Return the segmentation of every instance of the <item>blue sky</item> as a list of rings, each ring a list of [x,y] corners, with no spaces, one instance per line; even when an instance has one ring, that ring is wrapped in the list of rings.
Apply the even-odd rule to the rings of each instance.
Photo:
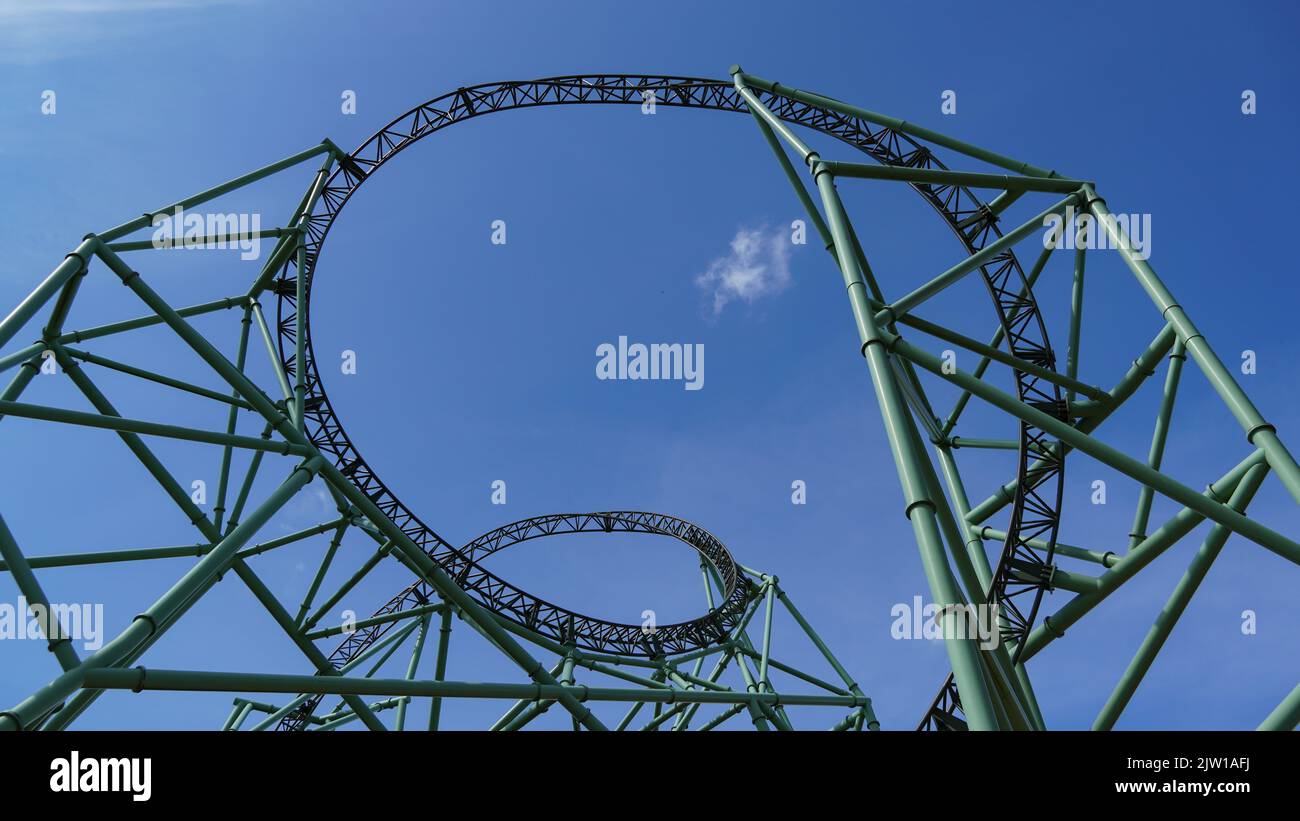
[[[736,236],[779,237],[802,212],[750,119],[716,112],[593,107],[501,113],[442,131],[392,161],[351,202],[326,243],[313,296],[313,340],[322,363],[355,350],[357,374],[325,370],[325,387],[354,441],[385,482],[445,538],[458,544],[506,522],[547,512],[631,508],[668,512],[707,527],[745,564],[774,573],[870,696],[885,728],[911,728],[948,670],[942,643],[890,639],[891,606],[929,594],[839,275],[815,241],[747,259],[762,275],[722,301],[705,271],[743,269],[732,256]],[[1234,373],[1244,349],[1256,351],[1259,372],[1239,379],[1294,451],[1297,401],[1293,221],[1286,198],[1297,179],[1296,10],[1285,4],[1219,4],[1176,16],[1155,6],[928,3],[748,4],[657,3],[652,11],[607,4],[127,2],[0,3],[0,164],[5,170],[0,305],[13,306],[89,231],[100,230],[329,138],[348,150],[410,106],[467,84],[583,72],[645,72],[722,78],[734,62],[749,72],[881,111],[1077,178],[1094,180],[1114,212],[1152,215],[1152,263]],[[1253,728],[1295,684],[1300,646],[1292,597],[1300,569],[1234,536],[1118,726]],[[3,420],[0,510],[28,555],[192,543],[198,538],[113,434]],[[492,560],[502,576],[552,602],[632,623],[649,607],[667,622],[703,612],[696,562],[683,547],[637,539],[568,538],[532,544]],[[1049,726],[1086,729],[1190,559],[1203,525],[1029,665]],[[144,658],[149,667],[308,672],[307,664],[231,575]],[[960,248],[916,194],[892,184],[844,180],[840,187],[886,295],[900,296],[959,260]],[[1090,255],[1080,378],[1109,388],[1160,327],[1158,313],[1114,253]],[[1172,428],[1166,471],[1198,489],[1247,455],[1245,436],[1190,363]],[[1081,455],[1068,463],[1062,541],[1117,552],[1127,544],[1137,485]],[[102,602],[114,634],[189,566],[181,559],[41,573],[53,599]],[[258,265],[224,251],[139,253],[131,262],[176,306],[244,292]],[[76,727],[216,727],[229,707],[229,695],[109,693]],[[704,344],[706,383],[597,381],[596,347],[618,340]],[[126,376],[92,373],[124,415],[218,428],[225,412],[144,388]],[[154,329],[88,349],[219,387],[165,331]],[[322,536],[253,560],[273,591],[294,611],[327,542]],[[280,225],[308,183],[308,165],[215,203]],[[100,265],[88,279],[68,327],[86,327],[142,313],[142,306]],[[924,314],[978,338],[992,333],[995,317],[981,286],[970,280],[927,305]],[[40,642],[4,642],[0,703],[13,704],[55,673]],[[1141,458],[1147,450],[1162,374],[1099,431],[1103,440]],[[1038,289],[1053,343],[1063,357],[1069,306],[1069,255],[1057,254]],[[451,678],[514,681],[510,667],[463,628],[453,641]],[[155,440],[156,451],[179,479],[216,482],[218,448]],[[961,451],[964,480],[977,501],[1012,473],[1007,454]],[[341,603],[366,615],[408,582],[408,572],[386,563]],[[269,539],[334,515],[315,484],[268,525]],[[1270,477],[1251,511],[1284,535],[1298,532],[1295,501]],[[81,409],[86,403],[62,377],[38,378],[24,400]],[[973,404],[957,434],[1010,439],[1013,423]],[[829,674],[787,625],[778,625],[778,658]],[[504,705],[477,702],[446,714],[448,727],[490,724]],[[195,322],[233,356],[238,317],[224,313]],[[340,582],[374,548],[350,534],[333,579]],[[292,464],[269,457],[257,491],[267,493]],[[1040,194],[1007,216],[1017,224],[1051,202]],[[271,389],[264,351],[252,349],[252,373]],[[942,384],[926,383],[944,414],[956,396]],[[791,481],[807,482],[807,505],[790,504]],[[816,141],[830,159],[857,160],[846,148]],[[1242,90],[1257,93],[1258,114],[1241,114]],[[507,505],[491,504],[492,481],[507,482]],[[1107,505],[1089,503],[1096,479],[1107,481]],[[1258,633],[1242,634],[1241,611],[1256,611]],[[42,91],[56,92],[57,114],[41,115]],[[939,112],[944,90],[957,92],[956,115]],[[492,221],[506,221],[507,244],[490,242]],[[0,575],[0,602],[17,598],[11,578]],[[340,112],[343,91],[356,92],[356,115]],[[1178,509],[1158,498],[1153,523]],[[1060,590],[1045,600],[1050,613],[1070,595]],[[945,153],[949,165],[985,171]]]

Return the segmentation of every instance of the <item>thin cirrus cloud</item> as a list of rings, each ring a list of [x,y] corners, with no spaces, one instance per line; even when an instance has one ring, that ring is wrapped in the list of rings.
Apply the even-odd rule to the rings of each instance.
[[[728,304],[738,301],[750,304],[759,299],[777,294],[785,290],[791,282],[790,261],[791,243],[783,230],[761,227],[740,227],[730,243],[730,253],[713,261],[706,271],[696,277],[696,285],[711,294],[713,315],[718,316]]]
[[[0,64],[35,65],[76,56],[84,56],[87,51],[107,49],[113,35],[119,32],[119,27],[129,25],[136,33],[146,26],[154,30],[185,22],[195,22],[198,18],[183,13],[207,7],[242,4],[254,0],[0,0]]]

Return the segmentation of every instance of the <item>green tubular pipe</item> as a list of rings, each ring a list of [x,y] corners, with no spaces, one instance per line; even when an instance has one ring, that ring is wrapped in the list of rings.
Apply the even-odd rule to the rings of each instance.
[[[966,448],[1010,450],[1019,450],[1020,442],[1012,440],[973,438],[954,436],[949,439],[949,445],[954,449]]]
[[[1111,403],[1107,405],[1096,405],[1088,417],[1078,424],[1077,429],[1083,433],[1090,433],[1098,427],[1135,392],[1145,379],[1154,373],[1155,364],[1171,348],[1176,336],[1172,327],[1166,324],[1152,342],[1143,352],[1110,392]],[[968,519],[969,524],[980,524],[995,514],[1012,501],[1017,482],[1013,480],[1004,485],[989,498],[972,509]],[[1030,468],[1037,468],[1040,463],[1036,462]]]
[[[64,347],[65,352],[73,358],[180,390],[240,408],[251,410],[251,406],[241,400],[231,398],[214,391],[182,381],[87,352]]]
[[[288,224],[305,230],[307,218],[323,190],[336,155],[328,156],[318,169],[312,183],[294,210]],[[267,288],[288,260],[289,254],[296,251],[296,243],[290,243],[287,236],[277,243],[247,295],[255,299]]]
[[[849,691],[798,669],[773,658],[769,658],[770,667],[837,695],[850,695]],[[685,673],[680,673],[694,683],[717,687],[722,686],[710,683],[704,684],[705,680]],[[757,656],[753,651],[746,648],[737,648],[746,655],[757,660]]]
[[[927,334],[964,348],[985,358],[1000,362],[1020,371],[1028,373],[1072,391],[1080,393],[1099,403],[1108,403],[1111,397],[1099,388],[1079,381],[1074,374],[1062,374],[966,336],[910,314],[898,316],[898,322],[917,329]],[[893,310],[891,306],[873,306],[880,311],[876,318]]]
[[[409,632],[410,624],[405,628],[396,630],[366,649],[355,658],[346,663],[338,671],[340,675],[346,675],[362,665],[371,658],[405,639]],[[287,716],[312,697],[313,693],[302,693],[282,707],[272,710],[269,716],[250,730],[252,731],[263,731]],[[308,719],[311,723],[320,723],[320,718],[314,716]]]
[[[197,506],[135,432],[127,430],[119,430],[117,434],[192,523],[211,541],[217,541],[217,532],[211,528],[206,516]],[[98,414],[84,414],[88,424],[98,418],[110,423],[120,422],[120,414],[78,364],[69,359],[61,347],[55,346],[56,357],[68,376],[95,408]],[[110,420],[105,417],[117,417]]]
[[[1265,451],[1271,469],[1281,480],[1296,501],[1300,503],[1300,467],[1278,437],[1274,427],[1265,420],[1176,300],[1148,263],[1133,252],[1130,240],[1113,219],[1105,202],[1089,185],[1084,190],[1088,208],[1104,228],[1127,265],[1160,311],[1163,318],[1175,328],[1188,353],[1204,373],[1217,393],[1246,433],[1247,441]]]
[[[451,628],[451,620],[452,612],[450,607],[445,607],[441,614],[438,649],[435,664],[434,681],[443,681],[445,677]],[[429,731],[436,731],[439,727],[441,708],[441,697],[434,697],[431,701],[430,715],[428,727]]]
[[[213,517],[214,525],[219,532],[222,528],[233,453],[233,447],[226,445],[223,450],[219,474],[217,501],[213,509]],[[245,307],[242,314],[236,363],[236,367],[241,373],[245,369],[251,321],[251,308]],[[233,405],[227,415],[226,435],[235,435],[238,418],[237,410]],[[238,401],[239,393],[232,390],[230,399]]]
[[[1106,569],[1112,567],[1120,560],[1121,555],[1109,551],[1105,552],[1091,550],[1058,542],[1055,545],[1055,551],[1061,555],[1103,565]],[[987,526],[977,528],[981,539],[1004,542],[1007,536],[1005,531],[995,529]],[[1047,549],[1048,543],[1041,539],[1031,539],[1027,543],[1034,548]]]
[[[982,188],[992,188],[1018,192],[1075,193],[1086,181],[1060,178],[1029,177],[939,169],[826,161],[827,169],[837,177],[844,177],[908,182],[917,184]]]
[[[967,523],[969,515],[969,499],[950,448],[937,443],[935,448],[939,456],[941,468],[956,510],[957,521],[967,534],[963,541],[970,564],[977,578],[977,590],[988,591],[992,584],[992,571],[982,542]]]
[[[282,392],[283,397],[287,400],[292,400],[293,394],[286,375],[283,364],[280,359],[270,329],[258,302],[254,300],[249,304],[266,349],[271,366]]]
[[[342,524],[338,525],[313,579],[295,617],[295,624],[301,628],[303,620],[308,612],[330,567],[348,527],[348,521],[344,521]]]
[[[356,621],[352,626],[354,631],[373,626],[441,612],[446,609],[445,605],[438,603],[434,603]],[[306,633],[306,638],[315,641],[344,633],[347,629],[341,625]]]
[[[1084,296],[1084,283],[1086,252],[1084,247],[1076,247],[1071,293],[1071,307],[1067,346],[1066,374],[1069,379],[1076,379],[1078,375]],[[1069,390],[1066,399],[1067,403],[1073,403],[1075,396],[1075,390]],[[1099,397],[1088,397],[1095,400]]]
[[[358,717],[356,713],[351,710],[323,723],[313,731],[331,732],[342,726],[355,721]],[[373,713],[384,711],[396,706],[400,707],[409,701],[409,697],[400,697],[374,702],[366,707]]]
[[[56,292],[60,291],[73,277],[85,270],[93,253],[100,245],[100,240],[92,235],[85,239],[21,302],[10,313],[0,324],[0,348],[8,343],[36,312],[40,310]]]
[[[212,544],[195,544],[153,548],[147,548],[28,557],[28,565],[34,569],[80,566],[98,564],[185,557],[201,557],[211,551]],[[325,523],[255,545],[237,553],[242,558],[257,555],[317,534],[332,527],[335,523]],[[0,573],[10,568],[7,563],[0,562]]]
[[[762,89],[792,99],[810,104],[824,107],[917,137],[924,141],[943,146],[970,157],[1023,175],[1037,177],[1057,177],[1056,172],[1031,165],[978,147],[909,122],[850,105],[822,95],[804,91],[744,73],[739,66],[733,66],[730,73],[737,83]]]
[[[305,638],[294,626],[292,618],[262,581],[247,565],[243,560],[236,557],[232,564],[235,572],[303,654],[316,668],[323,677],[337,677],[338,673],[329,660],[316,646]],[[388,729],[373,714],[361,699],[355,695],[349,694],[342,697],[369,728],[378,732]]]
[[[253,484],[259,472],[263,456],[263,451],[254,451],[230,515],[230,519],[227,523],[227,530],[233,529],[238,523],[251,492]],[[263,436],[269,438],[271,426],[269,425],[264,428]]]
[[[844,682],[847,689],[855,696],[866,698],[858,684],[849,674],[819,635],[807,621],[782,588],[777,584],[777,598],[831,666]],[[876,719],[874,712],[870,712],[869,727],[874,730],[879,729],[879,723]],[[870,700],[863,706],[866,710],[871,711]]]
[[[147,240],[111,243],[107,246],[113,251],[118,253],[142,250],[171,250],[176,248],[207,247],[230,241],[228,237],[221,235],[199,237],[184,241],[178,244],[171,244],[160,246],[154,244],[153,240]],[[244,235],[248,239],[261,239],[278,238],[291,234],[296,236],[299,232],[297,228],[274,228],[250,232]]]
[[[1295,729],[1300,722],[1300,684],[1298,684],[1280,704],[1264,720],[1257,729],[1261,731],[1290,731]]]
[[[152,548],[145,548],[27,557],[27,564],[33,569],[69,567],[144,560],[202,556],[210,550],[210,545],[197,544]],[[0,572],[11,570],[7,562],[0,562]]]
[[[862,342],[861,351],[867,360],[907,506],[905,512],[911,522],[934,599],[943,607],[960,602],[961,598],[946,560],[933,500],[928,497],[928,488],[908,434],[911,421],[882,344],[883,334],[867,303],[865,287],[844,226],[847,222],[831,176],[814,163],[813,171],[835,243],[839,263]],[[990,696],[983,682],[978,651],[973,642],[962,638],[945,642],[967,716],[975,729],[993,729],[998,726]],[[946,620],[954,618],[950,610]]]
[[[1070,206],[1078,204],[1080,197],[1076,194],[1071,194],[1059,202],[958,263],[946,271],[888,306],[877,315],[877,320],[882,323],[897,320],[921,303],[949,287],[1015,244],[1036,231],[1041,231],[1048,217],[1061,214]]]
[[[761,658],[759,662],[758,677],[765,687],[770,688],[768,680],[768,671],[770,660],[770,652],[772,632],[772,622],[774,611],[775,578],[767,584],[765,596],[765,616]]]
[[[1215,525],[1208,533],[1185,573],[1176,586],[1094,723],[1092,730],[1107,730],[1112,729],[1171,633],[1231,533],[1224,525]],[[1244,511],[1267,474],[1267,464],[1256,464],[1246,474],[1234,490],[1228,503],[1235,510]]]
[[[23,363],[35,357],[39,357],[48,347],[44,340],[28,346],[0,359],[0,372],[3,372],[15,366]]]
[[[310,454],[310,450],[303,446],[237,435],[231,436],[221,433],[127,418],[118,416],[69,410],[25,403],[0,400],[0,415],[12,415],[18,417],[110,430],[122,433],[148,435],[211,444],[228,445],[245,449],[270,452],[286,455],[305,456]]]
[[[137,230],[150,226],[155,215],[167,215],[173,213],[176,208],[188,209],[279,172],[320,154],[331,150],[329,146],[323,143],[309,149],[299,152],[284,159],[184,199],[158,209],[108,230],[99,235],[101,240],[106,243],[114,241]]]
[[[1169,356],[1169,363],[1160,406],[1154,428],[1147,464],[1154,470],[1159,470],[1161,466],[1180,378],[1182,365],[1186,358],[1182,341],[1175,341]],[[1154,495],[1154,491],[1148,485],[1143,485],[1140,489],[1129,545],[1130,550],[1145,537]]]
[[[794,729],[786,722],[768,705],[757,702],[750,702],[749,708],[757,726],[760,714],[764,723],[770,722],[782,731],[789,731]],[[766,692],[760,683],[756,681],[747,661],[743,655],[736,655],[737,666],[746,684],[746,692],[757,694]]]
[[[894,335],[888,343],[890,350],[910,360],[940,377],[963,387],[997,407],[1031,424],[1101,462],[1142,483],[1150,485],[1164,495],[1189,507],[1295,563],[1300,564],[1300,545],[1217,502],[1200,494],[1101,442],[1072,426],[1021,402],[1017,399],[958,370],[947,374],[940,359]]]
[[[414,679],[427,636],[430,624],[430,615],[426,614],[421,619],[416,641],[407,669],[405,679],[410,680]],[[395,731],[404,731],[406,713],[409,701],[407,697],[398,706],[394,727]]]
[[[338,588],[302,625],[308,629],[313,627],[367,575],[393,548],[393,542],[390,540],[385,543],[366,560],[361,567]]]
[[[311,480],[323,459],[316,457],[296,467],[290,476],[250,516],[248,520],[223,539],[213,551],[200,560],[151,606],[135,618],[125,630],[103,647],[8,711],[0,712],[0,730],[22,729],[47,715],[80,687],[86,686],[86,677],[90,671],[111,665],[129,654],[136,646],[161,633],[164,621],[173,621],[195,602],[194,594],[227,568],[237,551],[271,516]]]
[[[1206,517],[1189,506],[1181,510],[1164,525],[1117,562],[1114,567],[1097,578],[1098,586],[1096,591],[1076,596],[1053,614],[1044,618],[1042,624],[1033,630],[1027,639],[1021,657],[1025,662],[1052,641],[1063,635],[1068,628],[1144,567],[1201,523]],[[1265,459],[1263,453],[1257,450],[1207,489],[1206,498],[1224,498],[1233,492],[1248,470]]]
[[[31,608],[38,605],[46,615],[43,630],[46,634],[48,650],[53,653],[64,672],[76,668],[81,662],[68,637],[51,613],[49,601],[2,516],[0,516],[0,556],[4,559],[6,567],[10,569],[17,586]],[[44,627],[57,627],[59,635],[52,638]],[[17,613],[16,618],[25,618],[27,614]]]
[[[64,333],[53,341],[63,344],[70,342],[80,344],[87,341],[164,323],[159,315],[154,314],[110,324]],[[245,296],[224,298],[175,310],[179,317],[189,317],[202,315],[220,310],[226,310],[238,307],[247,307],[249,301]]]
[[[744,704],[739,704],[731,707],[710,721],[700,727],[700,731],[708,731],[716,728],[745,709]]]
[[[478,603],[450,580],[446,573],[380,511],[378,507],[332,465],[322,460],[321,469],[327,480],[385,533],[445,598],[458,607],[508,655],[532,677],[540,679],[542,684],[551,685],[554,681],[534,658],[507,634]],[[176,312],[114,253],[101,247],[98,253],[113,272],[173,329],[192,349],[261,413],[278,432],[293,444],[311,445],[305,436],[270,401],[264,394]],[[603,730],[605,726],[569,693],[564,691],[559,698],[567,710],[577,715],[588,729]]]

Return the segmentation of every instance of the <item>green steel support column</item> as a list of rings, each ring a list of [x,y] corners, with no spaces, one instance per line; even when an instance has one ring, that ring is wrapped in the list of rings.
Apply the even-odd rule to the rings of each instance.
[[[427,636],[431,619],[430,615],[426,614],[421,619],[416,641],[408,666],[405,678],[410,681],[414,679]],[[397,709],[394,730],[401,732],[404,728],[406,712],[409,699],[402,702]]]
[[[329,732],[358,719],[358,715],[351,710],[332,717],[313,731]],[[406,696],[381,700],[367,705],[367,709],[375,713],[387,710],[406,703],[411,699]]]
[[[1082,245],[1076,247],[1071,295],[1071,315],[1067,347],[1066,374],[1071,379],[1077,379],[1078,374],[1084,297],[1084,280],[1086,256],[1086,248]],[[1071,389],[1067,394],[1067,403],[1073,403],[1076,393]]]
[[[218,533],[210,527],[206,516],[196,505],[136,433],[125,431],[118,431],[122,440],[187,517],[189,521],[197,527],[212,541],[217,541]],[[81,367],[69,358],[60,346],[55,346],[57,360],[68,376],[102,416],[120,418],[120,414],[108,399],[84,373]]]
[[[63,344],[72,343],[80,344],[90,340],[106,337],[163,323],[163,319],[155,313],[130,320],[112,323],[106,325],[64,333],[53,341]],[[177,315],[185,318],[207,314],[220,310],[228,310],[238,307],[247,308],[249,301],[247,297],[235,296],[176,309]]]
[[[374,569],[382,559],[392,551],[394,543],[390,540],[382,544],[380,548],[368,558],[358,570],[351,576],[303,624],[304,629],[309,629],[315,626],[336,604]]]
[[[1047,219],[1054,215],[1062,215],[1069,207],[1079,204],[1080,198],[1077,194],[1070,194],[1062,200],[963,260],[938,276],[887,306],[875,317],[881,324],[899,320],[913,308],[954,284],[1031,234],[1041,231]]]
[[[331,151],[330,144],[323,143],[251,172],[182,200],[167,205],[101,233],[98,237],[105,243],[112,242],[126,235],[151,225],[153,216],[172,213],[177,207],[187,211],[196,206],[265,178],[325,152]]]
[[[294,620],[296,625],[301,628],[304,618],[308,612],[347,530],[348,525],[346,521],[337,527],[324,556]]]
[[[0,416],[12,416],[116,431],[124,438],[138,434],[211,444],[225,445],[257,451],[273,452],[284,455],[307,456],[311,451],[302,446],[238,436],[228,436],[221,433],[121,417],[115,413],[90,413],[25,403],[0,400]]]
[[[853,178],[908,182],[913,184],[1000,189],[1007,191],[1059,193],[1074,193],[1086,182],[1056,177],[1052,178],[1017,176],[927,168],[859,163],[826,161],[827,170],[835,176]]]
[[[280,387],[283,398],[288,402],[292,402],[294,397],[293,391],[289,384],[284,365],[280,359],[268,324],[257,300],[254,300],[249,304],[264,344],[273,372]]]
[[[1264,720],[1257,729],[1261,731],[1290,731],[1295,729],[1300,722],[1300,684],[1298,684],[1282,702]]]
[[[489,732],[499,732],[511,729],[516,719],[526,711],[537,705],[539,699],[524,697],[519,700],[489,728]],[[553,676],[558,676],[564,667],[565,658],[561,658],[561,660],[551,667],[549,673]]]
[[[50,603],[2,516],[0,516],[0,553],[11,572],[20,591],[27,601],[29,611],[39,607],[45,616],[40,619],[42,632],[47,639],[48,650],[53,654],[64,671],[76,668],[81,662],[65,629],[61,627],[50,609]],[[26,618],[26,613],[17,613],[15,618]],[[51,629],[57,634],[51,636]]]
[[[203,557],[214,547],[214,542],[166,547],[117,550],[29,557],[27,561],[31,569],[69,567],[187,557]],[[261,554],[285,545],[293,543],[336,527],[336,521],[318,525],[241,550],[238,554],[242,559]],[[5,562],[0,561],[0,573],[10,570]]]
[[[783,589],[777,585],[777,597],[782,604],[844,682],[846,687],[853,695],[866,698],[858,684],[850,675],[793,603]],[[868,729],[879,730],[879,724],[868,700],[864,707],[868,716]]]
[[[366,649],[359,655],[337,670],[342,677],[347,675],[381,652],[386,652],[391,655],[393,645],[402,643],[409,634],[412,625],[394,631]],[[251,731],[263,731],[285,718],[312,697],[313,693],[300,693],[285,705],[274,711],[265,719],[252,728]]]
[[[220,731],[231,731],[236,725],[252,708],[252,703],[238,698],[234,699],[232,711],[223,725]]]
[[[716,728],[745,709],[745,705],[741,704],[737,704],[729,708],[721,714],[701,727],[700,731],[708,731]]]
[[[970,565],[976,577],[977,589],[982,593],[992,588],[992,572],[982,541],[968,522],[970,503],[962,480],[949,446],[939,443],[935,447],[953,504],[956,508],[955,514],[961,533],[965,535],[962,541]]]
[[[226,526],[228,532],[235,527],[238,523],[251,492],[252,487],[259,472],[262,459],[262,451],[254,451],[249,464]],[[273,428],[269,422],[263,429],[263,438],[269,439]]]
[[[251,406],[237,398],[232,398],[200,386],[120,362],[83,351],[63,346],[58,343],[49,343],[53,346],[62,347],[66,354],[78,360],[139,378],[229,405],[235,410],[241,409],[252,410]]]
[[[132,621],[130,626],[103,647],[11,709],[0,713],[0,730],[18,730],[35,723],[56,708],[70,695],[83,685],[88,671],[114,664],[141,643],[159,634],[167,626],[162,622],[175,620],[195,602],[194,594],[227,568],[235,553],[281,507],[312,479],[323,460],[316,457],[296,467],[288,478],[250,515],[249,519],[224,538],[213,551],[200,560],[157,601]]]
[[[793,728],[780,717],[770,706],[757,702],[750,702],[752,706],[751,715],[755,717],[755,723],[758,727],[758,716],[763,717],[765,724],[759,729],[768,729],[765,723],[769,721],[780,730],[790,732]],[[764,692],[763,688],[755,679],[743,654],[736,654],[736,663],[746,684],[746,691],[752,693],[760,693]]]
[[[486,610],[447,577],[446,573],[394,524],[332,464],[322,462],[322,475],[385,533],[420,571],[423,576],[482,630],[532,678],[544,685],[554,685],[554,680],[531,655],[500,627]],[[291,443],[311,445],[282,412],[199,333],[182,318],[113,252],[101,247],[98,253],[112,271],[152,309],[207,363],[261,413],[278,432]],[[568,691],[561,691],[559,699],[566,709],[577,714],[588,729],[605,729],[604,725]]]
[[[339,675],[325,655],[312,643],[302,636],[293,623],[292,618],[261,580],[247,565],[242,559],[235,558],[231,567],[254,595],[263,605],[292,641],[312,663],[322,675],[329,677]],[[373,714],[361,699],[354,695],[345,695],[344,699],[370,729],[380,731],[388,729]]]
[[[1276,532],[1150,468],[1145,464],[1095,439],[1078,429],[958,370],[948,374],[940,359],[896,336],[888,335],[883,338],[891,351],[908,359],[946,380],[971,390],[976,395],[993,405],[1033,425],[1103,463],[1177,501],[1295,563],[1300,564],[1300,545]]]
[[[1167,323],[1110,392],[1111,403],[1106,405],[1095,405],[1096,411],[1078,423],[1077,430],[1083,433],[1091,433],[1128,399],[1149,376],[1153,375],[1156,363],[1168,352],[1176,337],[1174,329]],[[1013,480],[1004,485],[990,497],[972,509],[968,521],[972,524],[980,524],[994,515],[1013,500],[1017,482]],[[1079,402],[1070,410],[1077,415],[1083,402]],[[1035,462],[1030,469],[1038,468],[1041,463]],[[1068,444],[1062,443],[1067,454],[1069,450]]]
[[[452,611],[451,607],[445,607],[441,614],[439,642],[435,665],[434,681],[441,682],[445,677],[450,637],[452,628],[451,623]],[[439,727],[442,699],[435,696],[431,701],[430,715],[428,727],[429,731],[436,731]]]
[[[1056,172],[1031,165],[964,142],[913,123],[850,105],[825,96],[801,90],[743,73],[739,66],[732,66],[730,73],[735,77],[737,83],[755,87],[813,105],[820,106],[894,130],[909,134],[927,142],[946,147],[972,158],[1024,175],[1034,177],[1057,177]]]
[[[87,267],[91,256],[100,244],[99,239],[91,235],[86,238],[48,275],[46,279],[23,300],[0,324],[0,348],[8,343],[35,313],[40,310],[51,297]]]
[[[1112,551],[1095,551],[1071,545],[1057,541],[1055,545],[1057,554],[1086,561],[1101,565],[1105,568],[1113,567],[1122,556]],[[975,528],[981,539],[999,542],[1005,542],[1007,535],[1005,531],[985,526]],[[1047,549],[1049,543],[1041,539],[1031,539],[1026,542],[1037,549]]]
[[[219,532],[222,528],[225,509],[226,494],[228,490],[231,462],[233,449],[228,446],[223,449],[219,478],[217,500],[213,510],[214,524]],[[235,367],[242,373],[245,369],[251,321],[251,309],[246,306],[243,312]],[[228,414],[226,433],[234,436],[238,419],[237,409],[233,406]],[[238,399],[239,393],[232,390],[231,399]]]
[[[1230,535],[1230,531],[1222,525],[1215,525],[1207,535],[1184,575],[1180,580],[1112,693],[1091,728],[1098,731],[1112,729],[1181,616]],[[1228,503],[1233,509],[1244,512],[1266,475],[1268,468],[1267,464],[1256,464],[1246,474],[1234,490]]]
[[[880,330],[867,302],[864,283],[859,273],[844,226],[847,222],[832,177],[813,162],[813,171],[839,256],[839,262],[862,341],[862,353],[866,356],[907,505],[905,512],[912,524],[935,602],[946,611],[945,622],[956,618],[947,609],[948,605],[964,603],[947,562],[936,517],[935,502],[930,498],[908,430],[911,420],[888,360]],[[973,642],[965,638],[945,641],[966,713],[974,729],[994,729],[998,727],[991,697],[984,685],[978,650]],[[945,628],[945,635],[959,635],[954,624],[951,630]]]
[[[346,625],[340,625],[304,634],[307,638],[314,641],[349,632],[353,632],[373,626],[420,617],[427,614],[434,614],[443,612],[447,608],[442,603],[435,603],[393,612],[356,621],[350,625],[351,630]]]
[[[1135,548],[1117,561],[1113,568],[1097,578],[1097,590],[1077,595],[1050,616],[1045,616],[1040,625],[1027,637],[1021,659],[1025,662],[1055,639],[1061,637],[1069,627],[1172,545],[1185,536],[1207,517],[1190,507],[1185,507],[1164,525]],[[1204,498],[1211,499],[1229,498],[1248,471],[1266,458],[1262,451],[1256,451],[1207,488]]]
[[[763,686],[770,689],[768,674],[772,633],[772,623],[774,611],[774,599],[776,578],[772,577],[770,581],[766,586],[765,599],[765,612],[761,659],[759,663],[758,678]]]
[[[1161,312],[1162,317],[1175,328],[1188,353],[1205,374],[1214,389],[1227,406],[1246,433],[1247,442],[1265,451],[1271,469],[1281,480],[1296,501],[1300,503],[1300,467],[1276,434],[1275,428],[1265,420],[1176,300],[1148,263],[1134,252],[1131,241],[1112,216],[1104,200],[1097,195],[1091,186],[1084,186],[1084,192],[1089,210],[1098,220],[1125,262]]]
[[[649,703],[672,704],[682,700],[704,704],[774,704],[778,702],[796,706],[858,707],[866,700],[858,697],[794,694],[786,695],[703,690],[687,691],[664,689],[643,691],[637,689],[495,682],[475,682],[356,678],[352,677],[244,673],[159,669],[136,667],[130,669],[98,668],[86,672],[87,686],[112,689],[175,691],[349,694],[376,696],[442,696],[507,700],[528,699],[560,699],[565,695],[581,694],[587,700],[601,702],[624,702],[640,700]]]
[[[1186,358],[1183,344],[1180,340],[1175,342],[1169,356],[1169,363],[1161,402],[1154,428],[1147,464],[1156,471],[1161,467],[1174,404],[1179,384],[1182,365]],[[1139,491],[1139,496],[1129,543],[1130,550],[1145,538],[1154,494],[1153,489],[1146,485],[1142,485]]]

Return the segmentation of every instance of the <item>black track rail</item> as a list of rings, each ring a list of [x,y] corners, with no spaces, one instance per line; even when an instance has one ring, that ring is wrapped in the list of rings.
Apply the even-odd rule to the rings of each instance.
[[[338,165],[306,223],[305,305],[296,305],[297,260],[290,258],[281,269],[275,288],[278,298],[277,329],[280,355],[290,373],[305,369],[305,422],[312,442],[422,550],[462,583],[468,593],[489,608],[497,606],[496,581],[490,574],[460,573],[469,563],[461,550],[449,544],[398,499],[367,464],[334,412],[320,377],[310,337],[310,293],[319,256],[331,226],[355,191],[381,166],[415,142],[453,124],[497,111],[558,105],[603,104],[641,105],[652,92],[657,105],[748,113],[746,104],[729,81],[657,75],[591,74],[483,84],[455,90],[413,108],[375,133]],[[1038,454],[1063,452],[1042,431],[1022,422],[1017,478],[1008,533],[994,576],[991,599],[1001,605],[1003,637],[1019,644],[1027,634],[1048,584],[1060,510],[1063,460],[1038,458]],[[824,107],[793,100],[777,92],[753,91],[777,117],[839,139],[886,165],[945,169],[929,148],[906,134]],[[1040,312],[1016,256],[1008,249],[980,268],[1013,354],[1054,370],[1055,360]],[[972,255],[1000,235],[995,216],[967,187],[915,184],[911,185],[939,213]],[[1065,401],[1058,387],[1038,377],[1015,370],[1019,399],[1066,419]],[[520,591],[512,606],[524,609],[547,604]],[[305,362],[295,362],[296,339],[300,325],[305,336]],[[600,635],[585,635],[586,646],[600,645]],[[1050,546],[1043,550],[1028,543],[1040,538]],[[354,644],[351,653],[365,649]]]

